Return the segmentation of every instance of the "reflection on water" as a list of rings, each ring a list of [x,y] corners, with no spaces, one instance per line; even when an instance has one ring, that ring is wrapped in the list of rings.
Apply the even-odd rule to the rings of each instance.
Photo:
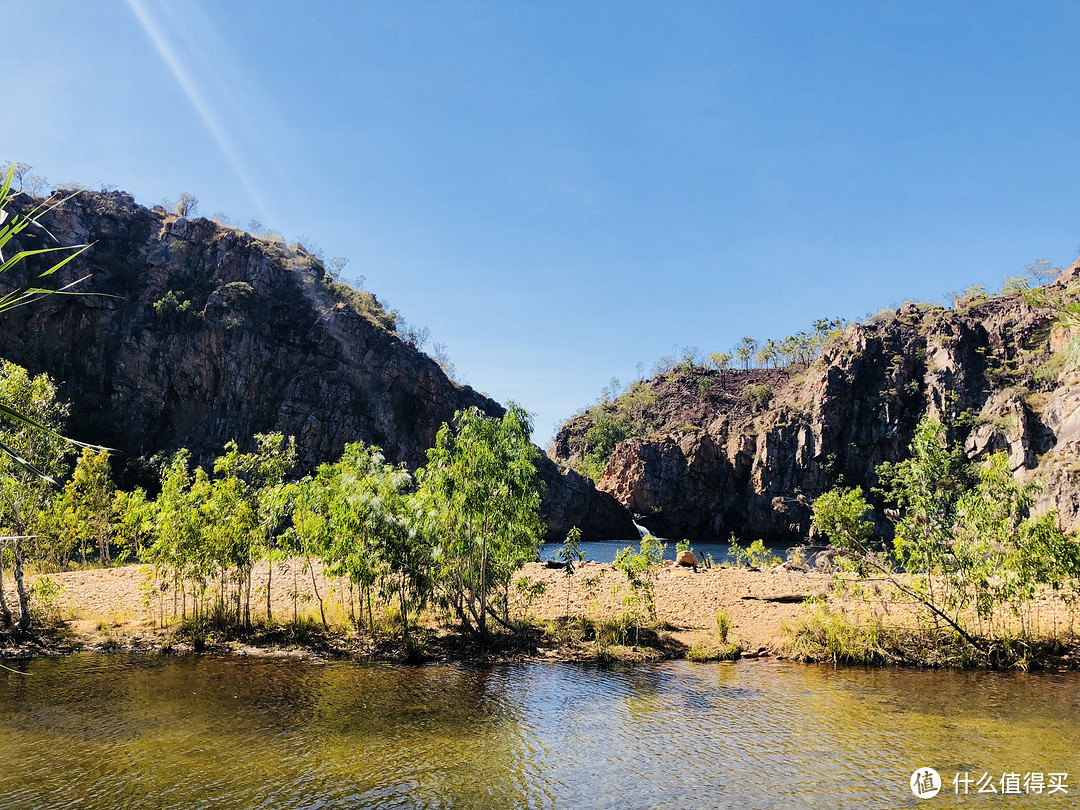
[[[919,804],[908,788],[909,773],[921,766],[939,770],[950,795],[955,772],[1074,772],[1069,797],[1031,797],[1023,806],[1071,806],[1080,792],[1078,677],[835,669],[766,661],[700,665],[679,662],[617,670],[545,664],[476,668],[444,666],[413,668],[342,663],[314,664],[294,661],[84,655],[19,665],[27,675],[0,674],[0,806],[33,808],[595,807],[893,807]],[[972,806],[1011,806],[1009,796],[939,797]]]

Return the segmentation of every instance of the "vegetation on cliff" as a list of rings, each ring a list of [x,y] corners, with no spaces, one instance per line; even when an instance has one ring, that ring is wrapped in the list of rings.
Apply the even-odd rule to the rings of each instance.
[[[1032,264],[1026,277],[1009,278],[999,295],[975,287],[955,294],[953,308],[912,301],[827,333],[813,362],[776,368],[728,368],[734,353],[721,354],[718,368],[685,361],[576,416],[560,429],[549,452],[558,463],[587,472],[603,491],[611,493],[650,530],[668,536],[716,539],[734,532],[741,537],[797,540],[810,530],[810,512],[797,496],[813,498],[835,485],[839,477],[868,491],[878,485],[876,470],[881,463],[902,461],[921,418],[928,416],[944,424],[948,438],[972,460],[1005,450],[1018,477],[1043,476],[1046,485],[1037,495],[1039,508],[1057,509],[1063,530],[1080,529],[1080,487],[1073,475],[1080,453],[1080,436],[1073,416],[1080,404],[1080,378],[1067,361],[1071,324],[1054,319],[1077,302],[1078,266],[1062,272],[1041,261]],[[645,410],[634,403],[648,398]]]

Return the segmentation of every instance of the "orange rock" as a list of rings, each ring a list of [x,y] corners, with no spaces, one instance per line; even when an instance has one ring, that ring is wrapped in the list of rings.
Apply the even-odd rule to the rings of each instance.
[[[676,565],[691,567],[696,567],[699,563],[695,555],[690,551],[679,551],[676,557]]]

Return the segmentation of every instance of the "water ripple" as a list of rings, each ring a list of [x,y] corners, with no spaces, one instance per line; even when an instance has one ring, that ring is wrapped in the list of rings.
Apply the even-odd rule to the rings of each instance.
[[[1080,679],[1074,676],[835,669],[767,661],[694,665],[682,662],[618,669],[542,664],[480,668],[436,666],[422,668],[228,659],[80,655],[65,660],[31,662],[26,677],[8,673],[0,679],[0,807],[70,808],[591,807],[892,807],[912,804],[907,778],[916,767],[936,767],[948,781],[956,771],[1075,771],[1080,731]]]

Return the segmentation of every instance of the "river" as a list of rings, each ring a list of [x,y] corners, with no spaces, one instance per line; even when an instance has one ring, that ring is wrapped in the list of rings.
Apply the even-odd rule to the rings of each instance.
[[[639,550],[639,540],[631,541],[587,541],[579,543],[579,548],[586,560],[601,563],[612,563],[618,552],[627,547]],[[698,558],[704,563],[710,556],[715,564],[731,563],[735,561],[728,554],[732,541],[727,541],[705,541],[695,542],[690,545]],[[540,547],[539,557],[542,561],[555,560],[563,547],[563,543],[547,542]],[[765,542],[766,550],[782,560],[786,559],[787,551],[794,544],[787,541],[781,542]],[[677,552],[677,542],[670,540],[664,540],[664,559],[674,560]]]
[[[915,769],[935,768],[944,784],[937,802],[971,806],[1073,807],[1080,792],[1080,678],[1074,675],[845,669],[762,660],[714,664],[679,662],[611,669],[563,664],[528,663],[487,668],[437,665],[418,667],[273,659],[80,654],[69,658],[16,663],[24,675],[0,670],[0,806],[7,808],[110,808],[565,807],[876,808],[920,805],[908,782]],[[1042,795],[1001,796],[1002,778],[1043,774]],[[1000,789],[997,794],[975,792],[985,772]],[[968,796],[955,796],[954,777],[971,779]],[[1051,781],[1067,785],[1068,793],[1048,794]]]

